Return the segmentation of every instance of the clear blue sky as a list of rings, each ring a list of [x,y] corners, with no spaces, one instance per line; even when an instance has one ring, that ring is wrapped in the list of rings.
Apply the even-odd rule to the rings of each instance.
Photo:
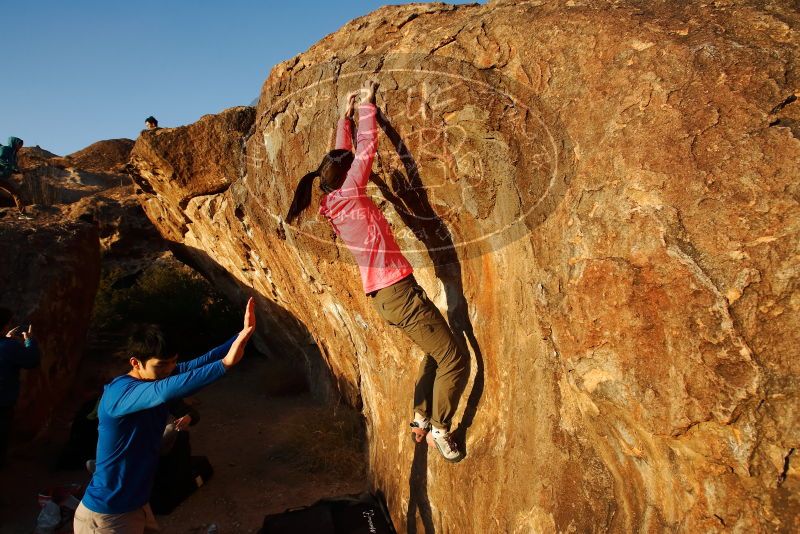
[[[27,146],[37,145],[63,156],[99,140],[124,137],[136,138],[147,115],[156,115],[162,127],[189,124],[203,115],[237,105],[248,105],[257,95],[272,66],[301,52],[350,20],[368,13],[389,2],[374,0],[313,1],[309,0],[253,1],[85,0],[64,1],[0,0],[4,52],[0,88],[0,143],[10,135],[23,138]]]

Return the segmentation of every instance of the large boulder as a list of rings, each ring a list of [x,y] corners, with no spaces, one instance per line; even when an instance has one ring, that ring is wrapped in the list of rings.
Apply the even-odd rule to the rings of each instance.
[[[55,408],[69,391],[86,343],[86,335],[100,276],[100,246],[97,225],[83,221],[19,221],[9,222],[0,220],[0,239],[8,252],[0,263],[0,285],[3,289],[0,304],[15,312],[15,324],[32,324],[34,337],[38,340],[42,357],[40,366],[36,369],[24,372],[20,398],[16,410],[15,434],[21,438],[30,438],[39,432]]]
[[[134,142],[129,139],[114,139],[95,143],[82,150],[64,157],[57,156],[39,147],[24,147],[20,150],[19,164],[22,174],[14,177],[18,182],[26,203],[46,207],[65,205],[77,202],[81,199],[104,191],[122,186],[130,185],[130,181],[124,171]]]
[[[93,221],[98,225],[105,271],[119,277],[129,277],[138,273],[167,250],[163,239],[144,213],[134,193],[134,185],[128,173],[128,164],[135,141],[128,139],[112,139],[97,142],[65,157],[58,156],[37,146],[21,148],[19,157],[20,175],[15,175],[25,203],[32,205],[28,208],[40,221],[63,220],[78,220]],[[16,216],[15,210],[0,210],[0,215],[12,220]],[[4,199],[6,205],[11,205],[10,199]]]
[[[177,243],[222,285],[258,293],[264,335],[288,351],[303,345],[307,328],[345,400],[362,408],[367,423],[371,482],[385,493],[399,529],[411,532],[475,532],[788,531],[798,528],[800,483],[794,452],[800,443],[798,249],[800,142],[797,137],[799,17],[791,2],[557,2],[553,0],[470,5],[420,4],[384,8],[353,21],[298,56],[275,67],[262,88],[252,130],[247,107],[231,110],[184,129],[143,134],[133,152],[143,206],[164,236]],[[362,292],[356,264],[313,208],[291,227],[282,222],[299,177],[313,169],[331,146],[341,99],[368,77],[379,80],[382,136],[368,193],[384,211],[426,291],[444,313],[472,360],[471,379],[458,414],[456,435],[465,443],[467,458],[455,467],[413,445],[406,430],[420,350],[380,319]]]
[[[307,327],[273,299],[261,291],[253,294],[253,285],[246,274],[251,268],[246,258],[245,246],[226,226],[216,227],[219,222],[213,215],[214,211],[229,204],[225,199],[230,186],[240,180],[246,169],[245,141],[253,131],[256,108],[243,106],[227,110],[217,115],[207,115],[189,126],[143,131],[133,148],[130,159],[130,173],[136,185],[136,191],[146,214],[168,242],[171,252],[179,259],[204,275],[231,301],[243,305],[249,296],[255,296],[259,302],[261,334],[256,336],[255,343],[261,352],[275,358],[301,363],[305,368],[312,392],[321,399],[336,400],[338,390]],[[217,235],[219,240],[212,248],[206,243]],[[194,215],[199,205],[202,215]]]
[[[16,208],[0,208],[0,235],[8,253],[0,261],[1,304],[15,311],[17,322],[31,322],[42,349],[42,363],[39,369],[25,373],[21,397],[16,412],[17,428],[22,438],[36,434],[69,392],[87,345],[87,335],[102,268],[111,278],[108,283],[132,283],[136,276],[167,250],[164,241],[145,215],[134,194],[133,185],[126,170],[133,142],[124,138],[99,142],[66,157],[58,156],[38,147],[22,148],[18,162],[23,175],[16,178],[32,220],[19,220]]]

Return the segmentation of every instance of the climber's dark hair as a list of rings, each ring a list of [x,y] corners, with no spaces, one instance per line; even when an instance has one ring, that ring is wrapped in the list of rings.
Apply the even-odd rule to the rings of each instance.
[[[158,126],[158,122],[156,118],[152,116],[148,116],[145,120],[145,123],[150,123],[157,127]]]
[[[132,327],[128,340],[127,351],[128,356],[136,358],[143,363],[152,358],[163,359],[172,359],[176,354],[174,348],[168,344],[167,339],[163,331],[159,326],[152,324],[137,324]]]
[[[337,149],[325,154],[318,168],[302,177],[296,189],[293,200],[286,217],[286,222],[290,223],[300,215],[310,204],[313,181],[315,177],[320,177],[320,187],[324,192],[329,193],[341,187],[355,157],[351,151],[343,149]]]

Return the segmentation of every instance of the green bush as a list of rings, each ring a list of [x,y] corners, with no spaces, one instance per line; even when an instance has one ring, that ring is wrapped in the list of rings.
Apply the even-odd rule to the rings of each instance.
[[[92,322],[94,331],[125,332],[132,325],[138,323],[151,323],[160,325],[180,352],[188,351],[192,352],[207,350],[210,345],[222,341],[240,329],[242,313],[219,295],[207,281],[187,267],[177,264],[157,262],[141,273],[133,284],[116,269],[103,274],[95,303]]]

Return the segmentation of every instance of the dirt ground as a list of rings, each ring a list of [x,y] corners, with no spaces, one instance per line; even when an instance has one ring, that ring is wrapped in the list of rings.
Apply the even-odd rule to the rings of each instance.
[[[246,359],[223,379],[196,395],[201,422],[191,429],[192,455],[207,455],[214,469],[214,477],[168,516],[157,516],[163,533],[205,533],[210,523],[218,524],[220,534],[257,532],[265,515],[312,503],[320,498],[363,491],[368,488],[364,471],[365,456],[354,449],[352,435],[337,436],[337,432],[348,433],[348,425],[331,426],[331,410],[322,406],[306,394],[292,397],[267,397],[262,386],[269,378],[271,364],[261,356]],[[55,418],[47,437],[29,445],[18,444],[13,448],[8,467],[0,475],[0,533],[32,533],[38,512],[37,494],[41,488],[68,483],[88,483],[89,473],[80,471],[52,471],[49,467],[63,444],[69,427],[68,417]]]

